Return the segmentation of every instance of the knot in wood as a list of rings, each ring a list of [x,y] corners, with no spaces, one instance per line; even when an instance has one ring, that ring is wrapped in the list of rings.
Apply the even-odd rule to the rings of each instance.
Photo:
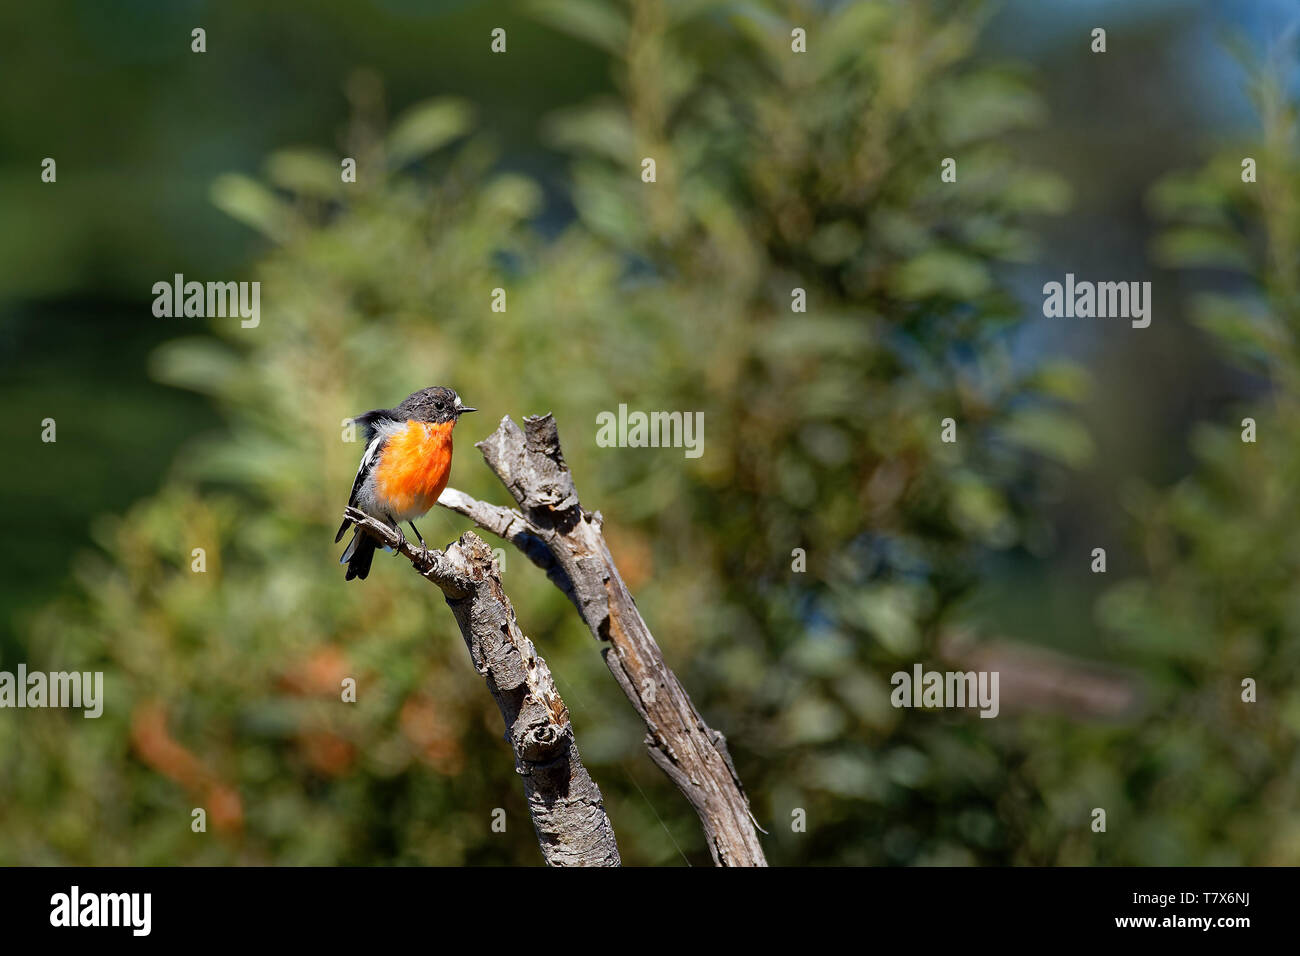
[[[530,724],[516,740],[516,750],[519,756],[530,763],[546,763],[556,759],[567,749],[572,739],[571,725],[557,725],[550,722],[543,721]]]

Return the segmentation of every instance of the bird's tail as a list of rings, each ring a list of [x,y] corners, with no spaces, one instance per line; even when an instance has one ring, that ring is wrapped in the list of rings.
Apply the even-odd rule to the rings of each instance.
[[[340,563],[348,565],[345,580],[351,580],[355,578],[365,579],[369,573],[376,548],[375,540],[359,528],[355,530],[352,538],[342,555]]]

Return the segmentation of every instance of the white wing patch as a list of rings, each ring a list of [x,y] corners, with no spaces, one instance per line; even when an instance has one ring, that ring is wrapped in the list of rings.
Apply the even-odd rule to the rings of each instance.
[[[376,434],[369,444],[364,454],[355,477],[349,500],[350,506],[360,506],[359,493],[378,459],[379,450],[387,437],[381,434]]]
[[[376,500],[373,482],[371,478],[374,468],[378,463],[381,451],[388,438],[404,429],[404,424],[390,420],[379,420],[372,425],[374,436],[367,447],[356,475],[349,504],[381,520],[387,521],[387,516]]]

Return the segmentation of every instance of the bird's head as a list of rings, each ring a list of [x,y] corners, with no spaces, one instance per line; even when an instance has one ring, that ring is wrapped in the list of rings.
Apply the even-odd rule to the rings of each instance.
[[[402,402],[396,410],[404,415],[406,419],[435,423],[454,423],[460,415],[478,410],[465,405],[453,389],[441,386],[423,389],[414,393]]]

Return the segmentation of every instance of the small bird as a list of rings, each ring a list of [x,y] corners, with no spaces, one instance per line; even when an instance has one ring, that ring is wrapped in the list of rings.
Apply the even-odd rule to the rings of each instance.
[[[452,430],[460,415],[478,410],[464,405],[454,390],[439,386],[418,390],[394,408],[369,411],[352,419],[363,427],[368,444],[352,487],[348,504],[392,526],[403,539],[400,522],[407,521],[427,553],[427,545],[413,522],[432,508],[447,485],[452,457]],[[367,578],[378,542],[357,528],[339,563],[347,564],[346,580]],[[351,522],[345,518],[334,540],[338,544]]]

